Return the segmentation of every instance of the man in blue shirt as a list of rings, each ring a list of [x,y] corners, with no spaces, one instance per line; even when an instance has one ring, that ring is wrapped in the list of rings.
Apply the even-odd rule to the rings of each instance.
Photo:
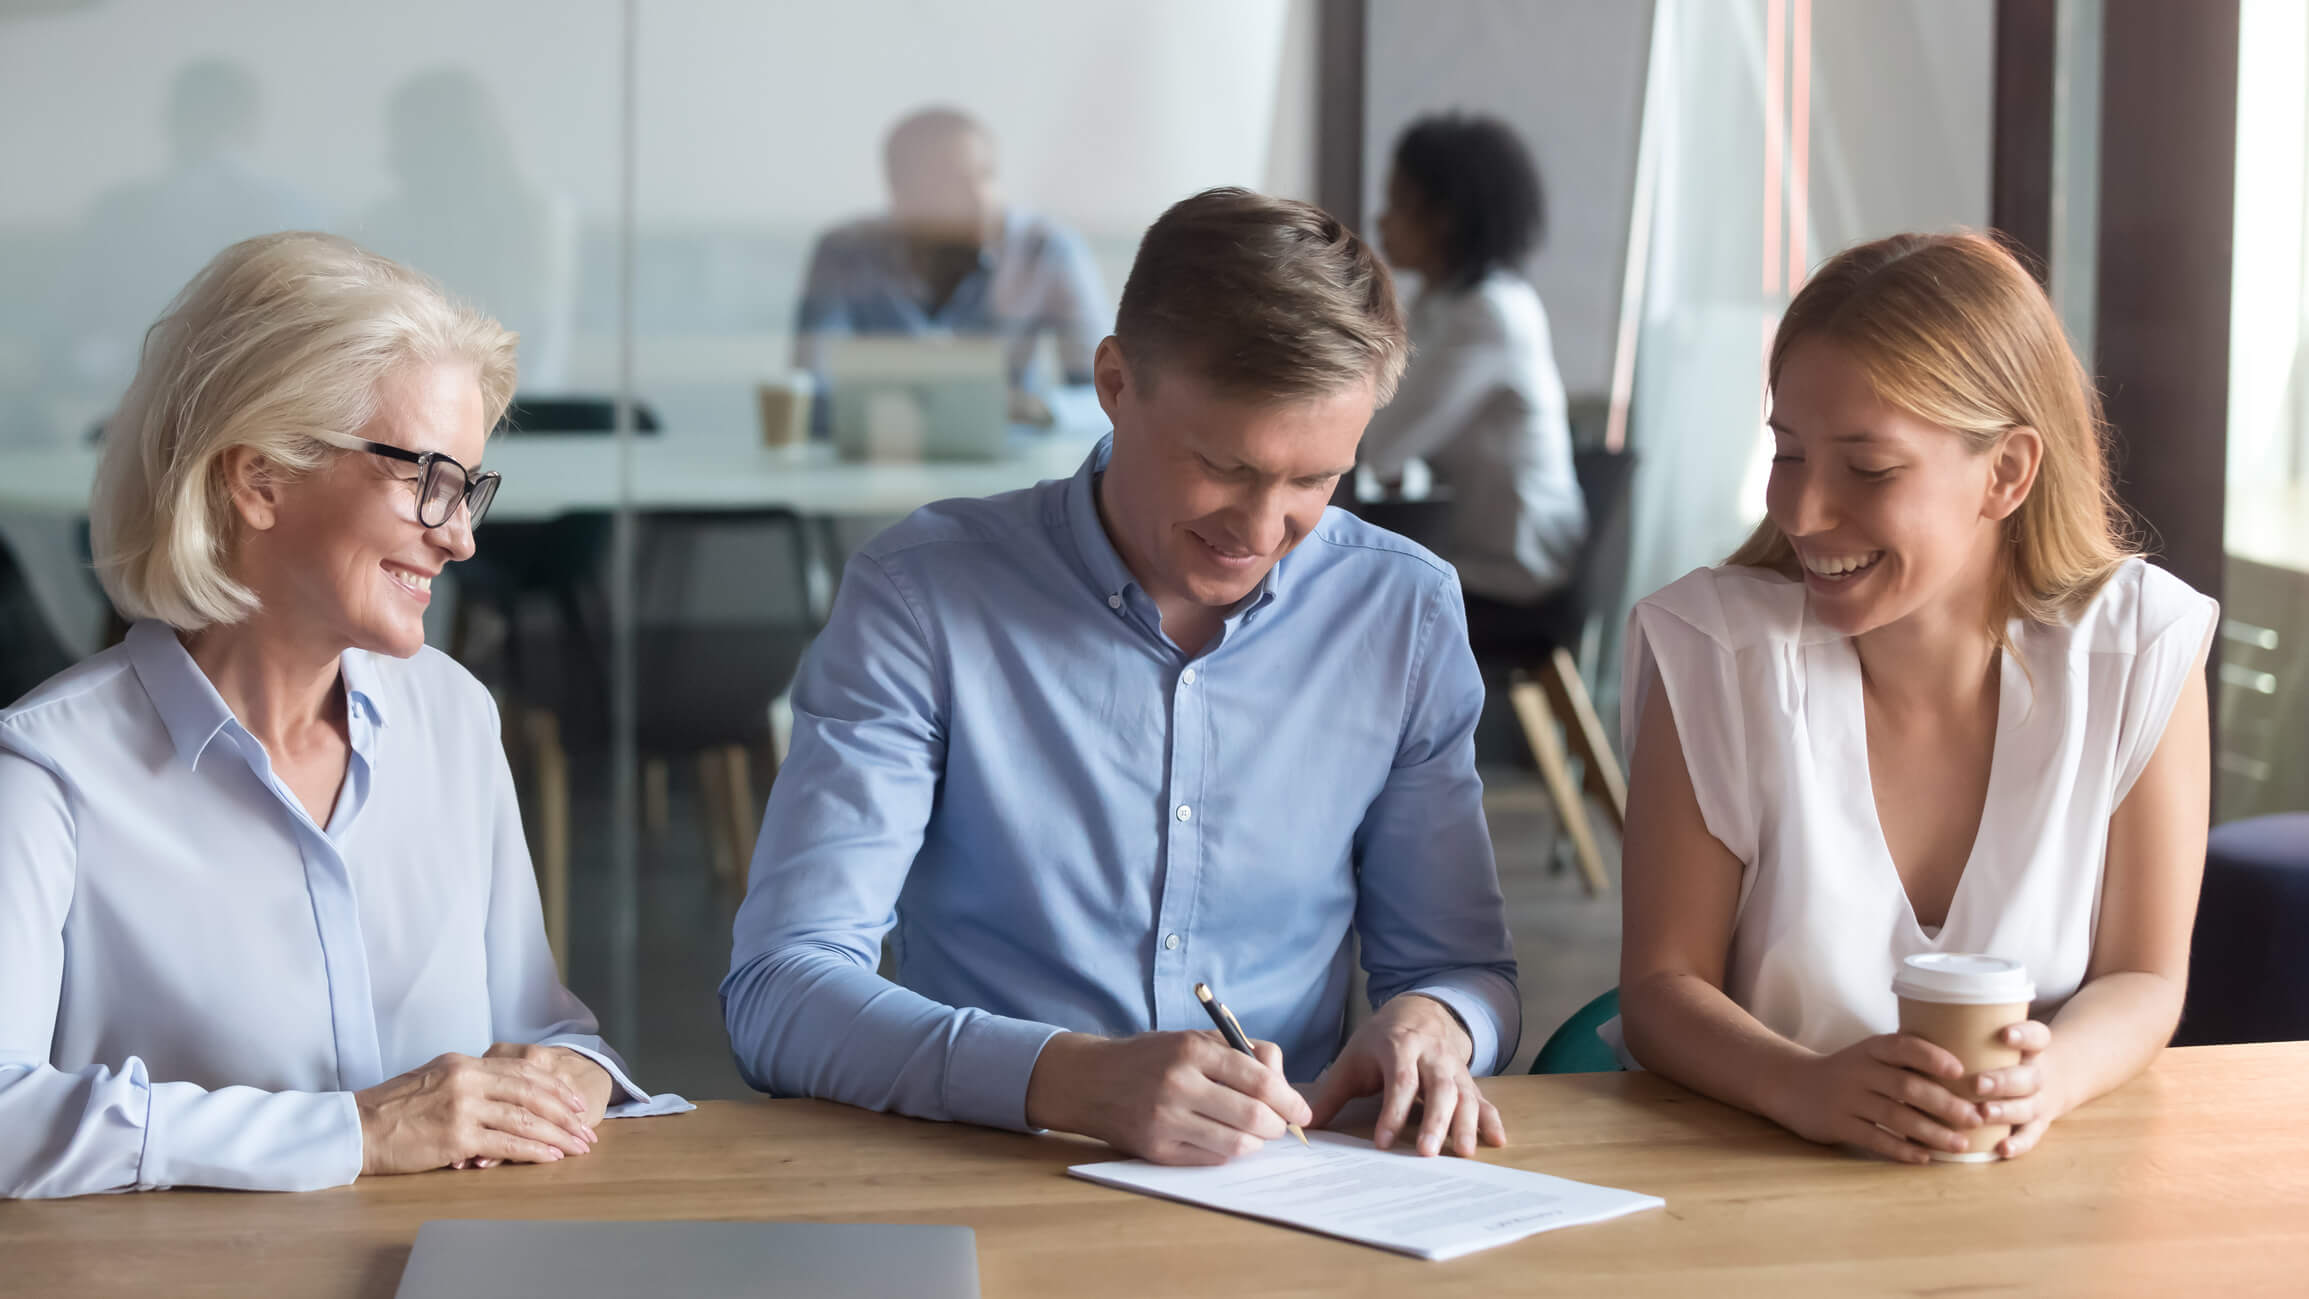
[[[1093,350],[1105,331],[1108,305],[1094,265],[1077,237],[1052,221],[1004,202],[996,181],[993,139],[983,125],[955,109],[929,108],[911,114],[892,129],[884,153],[891,200],[889,214],[852,221],[823,234],[813,250],[796,318],[796,367],[821,372],[825,338],[848,335],[938,336],[952,334],[996,337],[1004,341],[1014,421],[1050,424],[1050,400],[1062,394],[1052,381],[1034,373],[1035,352],[1045,333],[1054,339],[1060,372],[1054,380],[1087,399],[1060,405],[1087,406]]]
[[[1158,1162],[1218,1163],[1377,1091],[1382,1146],[1417,1122],[1421,1153],[1504,1141],[1497,1114],[1472,1081],[1508,1060],[1521,1029],[1514,966],[1473,764],[1472,733],[1483,698],[1453,570],[1420,547],[1326,507],[1374,409],[1394,387],[1408,348],[1389,277],[1364,244],[1318,208],[1217,189],[1176,204],[1146,234],[1094,374],[1113,432],[1070,481],[926,507],[858,552],[793,690],[794,743],[771,794],[721,998],[739,1067],[754,1087],[938,1119],[1080,1132]],[[1195,983],[1207,982],[1265,1042],[1256,1061],[1226,1049],[1195,1000]],[[1344,1018],[1357,939],[1376,1013],[1350,1036]],[[875,973],[884,935],[894,938],[895,983]],[[1308,1099],[1286,1085],[1323,1075]]]

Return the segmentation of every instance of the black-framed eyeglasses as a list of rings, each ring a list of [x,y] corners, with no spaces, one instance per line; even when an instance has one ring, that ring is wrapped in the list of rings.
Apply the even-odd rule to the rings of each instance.
[[[428,529],[446,525],[461,500],[469,513],[469,526],[477,529],[493,501],[502,479],[496,471],[471,472],[456,460],[440,452],[416,452],[379,442],[363,442],[360,448],[377,455],[422,467],[417,491],[419,522]]]

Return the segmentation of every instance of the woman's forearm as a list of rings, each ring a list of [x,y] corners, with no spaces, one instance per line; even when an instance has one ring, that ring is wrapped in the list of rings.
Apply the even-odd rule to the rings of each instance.
[[[1731,1000],[1720,988],[1695,975],[1661,972],[1622,988],[1622,1028],[1630,1052],[1644,1067],[1709,1096],[1794,1129],[1799,1126],[1788,1112],[1790,1095],[1789,1074],[1816,1054],[1769,1030]]]
[[[2161,974],[2139,971],[2118,971],[2093,979],[2077,992],[2051,1020],[2052,1040],[2041,1066],[2049,1086],[2054,1087],[2055,1113],[2066,1113],[2133,1079],[2155,1059],[2175,1031],[2183,1004],[2183,986]]]

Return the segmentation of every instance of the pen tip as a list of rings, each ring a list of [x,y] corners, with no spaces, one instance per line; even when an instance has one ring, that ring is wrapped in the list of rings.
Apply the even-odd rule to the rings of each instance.
[[[1302,1145],[1311,1148],[1311,1144],[1300,1126],[1292,1123],[1289,1127],[1292,1134],[1298,1138]]]

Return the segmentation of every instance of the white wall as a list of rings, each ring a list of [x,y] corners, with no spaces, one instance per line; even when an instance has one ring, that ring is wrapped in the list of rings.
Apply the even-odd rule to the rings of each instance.
[[[1002,175],[1013,193],[1073,223],[1097,231],[1137,230],[1171,201],[1214,183],[1303,183],[1305,146],[1277,152],[1272,130],[1294,6],[1277,0],[1167,0],[1161,5],[1083,4],[1076,0],[1018,0],[964,5],[928,0],[764,5],[743,0],[651,0],[640,33],[644,221],[714,221],[741,218],[816,224],[832,213],[871,209],[881,203],[880,142],[892,121],[911,108],[939,101],[963,106],[987,122],[1000,142]]]
[[[253,72],[265,95],[265,117],[249,161],[268,174],[291,179],[334,207],[350,210],[387,191],[381,110],[393,88],[413,72],[445,63],[482,68],[498,93],[525,165],[578,199],[588,214],[614,214],[619,23],[615,0],[397,0],[391,7],[285,0],[182,3],[172,0],[103,0],[64,12],[0,21],[0,176],[0,227],[69,225],[97,192],[159,171],[167,159],[163,128],[171,79],[184,63],[206,56],[230,56]]]
[[[1223,182],[1305,188],[1311,150],[1274,132],[1278,111],[1304,119],[1310,0],[1167,0],[1159,6],[1079,4],[1069,0],[853,0],[847,3],[741,0],[647,0],[639,22],[641,214],[646,221],[814,221],[880,202],[880,138],[894,117],[925,102],[956,102],[983,116],[1001,139],[1005,175],[1018,194],[1095,229],[1128,228],[1192,189]],[[600,220],[615,216],[621,26],[614,0],[399,0],[390,6],[247,0],[227,4],[110,0],[52,14],[0,19],[0,196],[0,227],[67,223],[97,191],[157,170],[166,159],[160,125],[171,75],[189,58],[223,54],[245,62],[264,86],[269,116],[251,161],[342,206],[362,205],[385,192],[380,105],[410,72],[448,62],[480,68],[500,95],[524,164]]]
[[[1045,0],[779,0],[644,0],[637,31],[636,301],[629,319],[616,298],[624,32],[618,0],[397,0],[391,6],[284,0],[93,0],[54,11],[0,17],[0,445],[72,437],[118,397],[141,329],[216,246],[290,221],[336,228],[435,272],[524,333],[524,375],[549,387],[607,388],[622,325],[640,339],[640,384],[671,418],[744,426],[751,382],[780,368],[803,260],[818,229],[882,205],[881,141],[896,118],[929,102],[959,105],[989,123],[1008,195],[1078,231],[1117,297],[1140,231],[1168,204],[1210,184],[1240,184],[1303,197],[1312,194],[1315,0],[1166,0],[1157,6]],[[241,65],[259,89],[262,119],[236,162],[252,179],[197,220],[181,219],[206,189],[183,183],[133,221],[93,224],[101,200],[169,176],[169,89],[186,63],[220,55]],[[414,75],[449,65],[484,81],[511,157],[502,167],[439,152],[479,174],[435,184],[395,240],[377,211],[396,189],[386,118],[395,93]]]

